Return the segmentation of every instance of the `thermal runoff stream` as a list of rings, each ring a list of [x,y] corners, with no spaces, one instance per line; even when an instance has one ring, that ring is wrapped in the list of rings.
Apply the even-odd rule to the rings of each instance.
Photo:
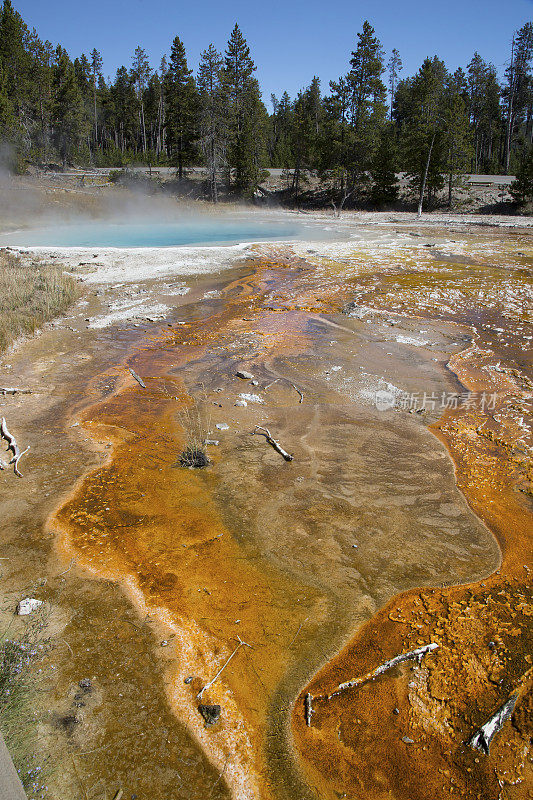
[[[441,797],[526,799],[533,786],[526,748],[531,736],[531,608],[532,376],[531,372],[533,245],[530,231],[428,225],[338,223],[336,236],[305,238],[291,221],[281,228],[181,232],[184,244],[256,241],[244,249],[220,248],[189,255],[61,252],[60,259],[85,282],[87,292],[68,317],[12,352],[0,376],[33,389],[33,394],[6,398],[3,411],[21,441],[31,443],[22,481],[10,480],[4,544],[9,592],[31,581],[33,594],[47,603],[53,647],[42,659],[39,757],[57,765],[34,797],[108,796],[147,798],[266,800]],[[56,231],[18,241],[26,246],[119,248],[121,232],[110,226],[102,233]],[[467,744],[473,734],[513,694],[517,699],[513,717],[494,738],[488,756]],[[164,225],[140,232],[133,246],[178,245]],[[392,658],[430,645],[419,661],[408,659],[374,679],[363,679]],[[203,454],[202,467],[191,467],[191,455]]]

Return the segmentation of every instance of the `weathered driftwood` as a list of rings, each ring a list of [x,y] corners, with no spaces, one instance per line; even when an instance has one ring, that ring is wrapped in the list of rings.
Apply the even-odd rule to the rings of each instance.
[[[19,461],[22,456],[29,451],[30,447],[29,446],[23,451],[21,451],[14,436],[9,431],[7,428],[6,422],[3,416],[0,423],[0,436],[8,442],[8,449],[14,454],[7,465],[2,461],[0,461],[0,469],[5,469],[6,466],[13,464],[14,466],[14,473],[19,477],[23,477],[18,468]]]
[[[133,369],[129,368],[128,368],[130,372],[133,377],[139,384],[142,388],[146,388],[146,385],[142,379]]]
[[[269,430],[266,428],[261,426],[257,426],[252,433],[252,435],[257,434],[265,436],[268,443],[287,461],[292,461],[294,457],[286,451],[284,449],[271,435]]]
[[[22,389],[15,387],[0,387],[0,394],[4,396],[8,395],[25,394],[32,394],[31,390],[27,389]]]
[[[204,692],[210,688],[214,684],[225,669],[239,650],[243,645],[252,649],[250,645],[242,640],[237,636],[239,643],[224,664],[216,674],[211,681],[208,682],[199,692],[196,697],[197,701],[198,700],[202,699]]]
[[[312,705],[313,696],[309,693],[306,693],[304,700],[304,710],[305,714],[306,724],[309,728],[311,726],[312,716],[314,712]]]
[[[517,694],[510,697],[473,735],[468,742],[471,747],[480,751],[488,755],[491,742],[496,733],[500,730],[507,719],[511,717],[517,701]]]
[[[382,664],[373,671],[361,677],[350,680],[339,685],[331,694],[322,697],[319,699],[330,699],[349,689],[358,687],[376,678],[401,663],[410,660],[415,660],[420,664],[424,655],[438,648],[438,644],[431,643],[409,652],[400,654]]]

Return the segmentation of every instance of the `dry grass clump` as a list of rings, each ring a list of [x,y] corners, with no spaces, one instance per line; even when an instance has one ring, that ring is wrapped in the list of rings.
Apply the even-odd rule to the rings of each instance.
[[[211,424],[211,418],[206,408],[207,402],[204,391],[202,397],[194,400],[192,404],[182,409],[178,415],[179,424],[183,427],[186,437],[186,446],[179,456],[178,462],[181,467],[200,468],[207,467],[210,463],[205,446],[205,438],[208,436]]]
[[[66,274],[57,266],[40,263],[35,261],[27,262],[17,255],[5,250],[0,250],[0,352],[5,350],[18,336],[32,334],[47,321],[60,314],[80,295],[79,287],[75,280]]]

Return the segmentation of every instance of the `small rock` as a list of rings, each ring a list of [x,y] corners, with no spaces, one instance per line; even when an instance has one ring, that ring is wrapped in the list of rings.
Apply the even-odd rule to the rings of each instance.
[[[237,407],[247,407],[248,403],[244,399],[240,399],[236,401],[234,405]]]
[[[223,431],[223,430],[227,430],[229,429],[229,425],[226,423],[217,423],[216,426],[217,429]]]
[[[405,736],[403,738],[402,736],[402,741],[407,744],[413,744],[414,742],[415,741],[410,738]]]
[[[92,688],[92,683],[90,679],[86,678],[79,681],[79,687],[85,690]]]
[[[221,715],[221,705],[199,705],[198,710],[204,719],[207,726],[215,725],[219,720]]]
[[[204,440],[204,445],[206,446],[210,445],[211,446],[218,446],[219,444],[219,440],[207,439]]]
[[[39,608],[43,603],[43,601],[33,598],[26,598],[19,602],[17,609],[17,614],[22,616],[30,614]]]
[[[396,706],[393,710],[393,713],[396,715],[398,715],[400,712],[398,708]]]
[[[254,378],[253,374],[243,370],[238,370],[235,374],[237,378],[238,377],[245,380],[251,380]]]
[[[239,396],[242,401],[254,403],[263,404],[264,402],[263,398],[256,394],[250,393],[241,393]]]
[[[189,684],[193,681],[193,676],[189,676],[184,679],[184,683],[188,685]]]
[[[168,646],[169,642],[167,640],[163,640],[160,645],[161,647],[165,647]]]
[[[257,386],[259,382],[255,379],[251,381],[251,385],[253,386]]]

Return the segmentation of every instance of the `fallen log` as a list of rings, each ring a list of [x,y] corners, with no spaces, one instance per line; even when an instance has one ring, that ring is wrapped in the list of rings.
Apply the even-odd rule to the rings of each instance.
[[[356,688],[374,679],[403,662],[410,660],[415,660],[420,664],[424,655],[439,648],[437,643],[431,643],[409,652],[400,654],[382,664],[373,671],[359,678],[353,679],[340,684],[331,694],[314,698],[317,699],[324,699],[329,700],[347,690],[352,688]]]
[[[0,436],[8,442],[8,452],[10,449],[13,455],[7,466],[2,460],[0,469],[2,469],[12,464],[14,465],[14,473],[19,477],[23,477],[18,468],[19,461],[22,456],[29,451],[30,447],[29,445],[24,451],[21,451],[14,436],[9,431],[7,428],[6,422],[3,416],[0,423]]]
[[[314,712],[312,705],[313,696],[309,693],[306,693],[304,700],[304,708],[305,714],[306,724],[309,728],[311,726],[312,716]]]
[[[261,426],[257,426],[252,433],[252,435],[257,434],[265,436],[268,443],[287,461],[292,461],[294,458],[294,456],[285,451],[283,447],[272,437],[269,430]]]
[[[517,694],[510,697],[473,735],[468,742],[471,747],[480,751],[489,756],[490,745],[494,736],[502,727],[506,720],[510,718],[514,710],[517,700]]]
[[[146,385],[142,379],[133,369],[129,368],[128,368],[130,372],[133,377],[139,384],[142,388],[146,388]]]

